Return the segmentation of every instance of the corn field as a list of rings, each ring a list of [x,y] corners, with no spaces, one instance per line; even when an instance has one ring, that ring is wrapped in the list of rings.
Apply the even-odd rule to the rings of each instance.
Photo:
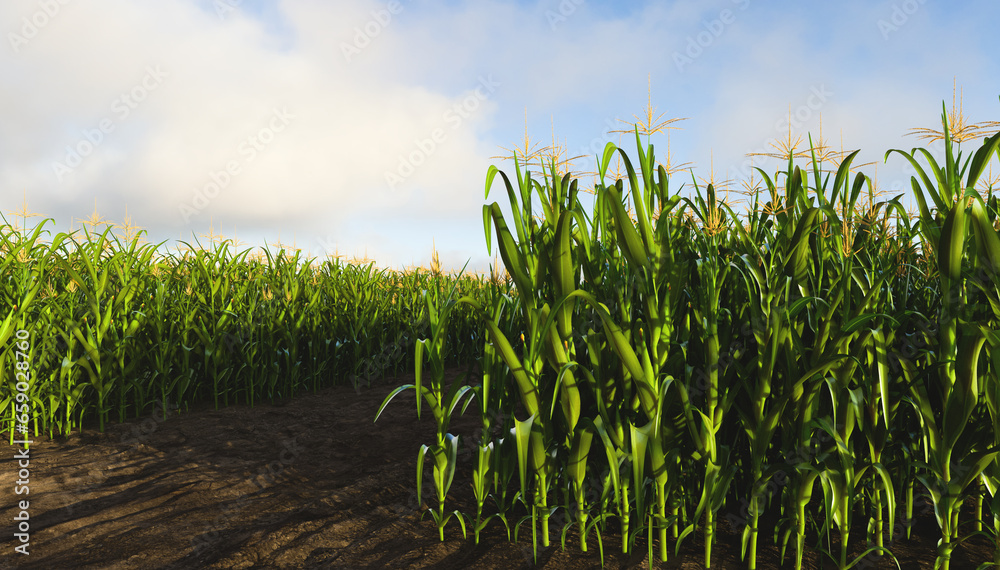
[[[124,422],[157,405],[166,413],[169,404],[186,407],[194,401],[211,401],[216,407],[272,401],[330,385],[330,378],[349,379],[356,384],[367,383],[383,374],[413,368],[412,345],[422,328],[421,290],[440,280],[450,281],[467,294],[478,295],[486,286],[480,277],[453,278],[436,271],[391,272],[368,265],[343,264],[335,258],[322,263],[301,258],[300,252],[233,253],[227,240],[210,249],[190,248],[183,253],[161,255],[154,244],[140,245],[140,235],[123,244],[109,226],[102,234],[59,234],[45,241],[45,221],[31,232],[0,226],[1,272],[4,313],[0,326],[0,374],[4,380],[0,400],[4,413],[0,422],[11,439],[29,421],[31,432],[67,435],[82,428],[85,421],[96,420],[102,432],[110,416]],[[454,326],[450,340],[457,348],[481,338],[469,314],[469,327]],[[31,417],[16,420],[15,406],[24,403]],[[16,390],[21,364],[29,378],[21,391]],[[472,358],[472,353],[455,348],[455,361]],[[31,359],[18,359],[29,350]]]
[[[669,559],[694,532],[704,535],[704,565],[709,568],[718,520],[742,509],[742,549],[747,568],[755,568],[759,543],[773,540],[798,569],[807,550],[848,569],[850,546],[865,544],[864,556],[892,557],[891,543],[910,533],[916,495],[928,494],[942,535],[935,554],[942,569],[961,540],[979,533],[997,542],[994,564],[1000,565],[1000,206],[991,188],[976,188],[988,164],[999,155],[1000,134],[993,134],[965,158],[943,114],[944,164],[924,149],[891,150],[884,156],[913,165],[912,191],[920,210],[911,217],[898,197],[880,201],[869,176],[853,172],[854,151],[832,173],[822,170],[815,153],[800,166],[790,152],[785,170],[764,178],[745,214],[735,212],[712,184],[676,184],[635,130],[638,170],[623,149],[609,142],[599,160],[592,207],[584,206],[578,181],[551,164],[540,180],[515,160],[516,180],[492,166],[486,176],[486,197],[500,183],[513,213],[509,221],[496,201],[483,206],[484,231],[490,254],[496,246],[505,270],[490,277],[417,271],[396,273],[331,261],[320,264],[283,251],[256,258],[221,245],[166,257],[137,239],[123,243],[112,232],[55,235],[0,226],[0,291],[4,299],[0,336],[0,424],[9,432],[68,434],[89,421],[127,420],[152,407],[211,400],[216,407],[286,398],[344,377],[359,382],[390,370],[415,369],[415,383],[398,387],[385,398],[376,421],[398,395],[413,389],[418,415],[428,409],[436,427],[436,438],[416,451],[418,502],[430,475],[434,496],[429,510],[442,540],[452,519],[477,541],[487,525],[501,525],[513,541],[530,531],[534,547],[575,540],[582,551],[611,548],[604,541],[613,531],[624,554],[644,544],[650,565]],[[481,421],[468,471],[459,462],[460,438],[448,430],[454,415],[472,410]],[[448,509],[456,474],[474,490],[476,512]],[[473,363],[475,372],[445,384],[446,368]],[[612,158],[624,163],[626,176],[605,183]],[[849,534],[857,517],[867,522],[864,537]],[[959,513],[971,504],[976,517],[960,522]]]
[[[581,204],[578,180],[558,172],[554,160],[540,182],[515,160],[516,182],[493,166],[486,176],[486,198],[501,180],[514,217],[508,222],[496,201],[483,207],[487,244],[496,245],[516,293],[491,295],[492,303],[440,289],[426,294],[430,333],[415,346],[416,381],[389,394],[379,413],[399,394],[414,389],[418,415],[424,402],[436,421],[437,437],[418,451],[417,493],[423,493],[424,463],[429,456],[436,504],[429,511],[441,533],[453,518],[477,540],[487,524],[502,524],[513,540],[529,531],[535,548],[575,536],[581,550],[605,549],[604,531],[615,530],[626,554],[643,538],[650,564],[668,559],[693,532],[704,534],[704,567],[711,568],[713,539],[723,507],[744,504],[742,554],[748,568],[755,568],[764,515],[772,515],[779,551],[799,568],[808,548],[841,569],[878,556],[891,557],[890,542],[910,535],[915,493],[928,493],[941,534],[936,567],[946,568],[959,541],[983,533],[998,544],[992,565],[1000,563],[1000,240],[997,197],[976,186],[1000,145],[997,133],[964,159],[943,113],[944,164],[924,149],[886,152],[913,165],[912,189],[920,211],[911,217],[896,198],[878,201],[870,177],[851,173],[857,150],[830,172],[822,172],[815,153],[800,167],[790,152],[786,171],[764,176],[746,216],[735,213],[711,185],[694,184],[685,198],[635,130],[638,167],[612,142],[598,158],[600,178],[591,210]],[[459,440],[447,430],[453,414],[472,405],[482,419],[470,479],[477,503],[475,514],[447,509],[448,493],[455,479]],[[443,383],[450,326],[466,326],[455,310],[472,306],[484,331],[480,378]],[[624,163],[627,177],[603,183],[614,156]],[[856,516],[867,522],[865,536],[849,535]],[[974,503],[975,520],[959,521],[961,507]],[[868,548],[852,561],[847,554],[854,543]],[[511,319],[517,323],[514,337],[503,329]]]

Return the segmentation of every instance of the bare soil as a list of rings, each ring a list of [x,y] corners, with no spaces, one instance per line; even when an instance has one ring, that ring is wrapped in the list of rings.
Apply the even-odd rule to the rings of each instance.
[[[453,520],[446,529],[446,540],[441,543],[433,520],[416,501],[415,469],[418,446],[433,441],[433,419],[417,419],[412,390],[397,396],[377,423],[372,423],[379,406],[393,387],[413,381],[412,374],[384,380],[357,392],[351,386],[333,387],[287,401],[214,410],[210,404],[163,416],[151,413],[143,419],[107,426],[104,434],[91,427],[68,438],[38,437],[30,448],[28,494],[16,494],[19,467],[14,448],[6,447],[0,465],[0,486],[3,490],[0,568],[186,569],[207,568],[527,568],[568,569],[601,568],[601,557],[593,536],[588,554],[580,552],[577,533],[570,531],[565,552],[559,547],[559,529],[553,529],[554,546],[538,550],[537,563],[532,553],[530,525],[523,527],[519,543],[509,542],[502,524],[493,520],[477,546]],[[911,541],[898,536],[890,547],[903,568],[932,568],[938,531],[931,511],[922,505]],[[745,568],[740,559],[740,534],[726,520],[727,505],[720,514],[718,541],[713,550],[713,568]],[[645,541],[640,539],[631,556],[621,554],[621,538],[610,531],[604,536],[605,568],[647,568]],[[448,505],[467,513],[476,512],[470,484],[473,456],[462,456]],[[992,547],[986,538],[976,537],[965,542],[954,555],[952,569],[972,568],[991,559]],[[703,545],[699,532],[685,540],[680,554],[655,568],[702,569]],[[19,501],[29,499],[30,535],[26,556],[13,550],[20,542],[13,537]],[[761,534],[758,568],[792,567],[788,557],[782,566],[771,535]],[[479,425],[471,413],[452,422],[453,433],[472,436]],[[896,568],[891,559],[866,558],[857,568]],[[819,554],[810,551],[805,568],[818,568]],[[858,521],[852,538],[864,537],[863,523]],[[428,472],[425,492],[432,491]]]

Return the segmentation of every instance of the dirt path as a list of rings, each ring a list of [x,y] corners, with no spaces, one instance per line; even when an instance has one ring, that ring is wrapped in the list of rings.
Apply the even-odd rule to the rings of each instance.
[[[500,522],[489,525],[480,546],[462,538],[458,524],[450,524],[443,544],[429,515],[421,522],[414,487],[417,448],[433,439],[433,421],[416,419],[413,391],[397,397],[377,424],[371,421],[387,392],[412,380],[412,375],[383,381],[358,393],[350,386],[333,388],[274,405],[238,406],[217,411],[206,408],[108,426],[104,435],[91,428],[62,441],[39,437],[30,450],[29,495],[16,495],[18,468],[13,449],[5,446],[0,466],[0,487],[4,495],[0,517],[3,521],[1,568],[141,568],[532,568],[530,527],[517,545],[508,542]],[[565,553],[557,546],[539,552],[538,567],[555,569],[600,568],[595,542],[591,553],[582,554],[572,532]],[[918,526],[916,540],[895,547],[903,567],[931,567],[936,530],[932,517]],[[740,568],[738,535],[720,522],[720,542],[714,550],[714,568]],[[17,500],[30,499],[30,556],[15,553],[14,524]],[[646,568],[644,548],[630,559],[620,554],[620,538],[605,536],[606,568]],[[452,507],[474,513],[469,480],[470,457],[456,474]],[[702,543],[697,535],[686,541],[680,556],[657,568],[701,568]],[[989,546],[981,539],[958,554],[953,569],[989,558]],[[478,424],[471,415],[453,422],[454,433],[472,435]],[[777,549],[762,547],[759,568],[778,567]],[[868,568],[894,568],[888,559]]]

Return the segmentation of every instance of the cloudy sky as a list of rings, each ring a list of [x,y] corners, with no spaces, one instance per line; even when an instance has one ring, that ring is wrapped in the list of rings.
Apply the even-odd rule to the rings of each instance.
[[[19,0],[0,3],[0,27],[7,45],[0,49],[0,210],[11,222],[26,198],[28,210],[54,219],[51,229],[67,231],[96,210],[105,219],[121,224],[127,215],[155,242],[185,240],[213,231],[251,246],[280,241],[314,255],[368,256],[382,266],[427,265],[434,242],[446,267],[484,269],[489,262],[482,225],[486,170],[492,163],[514,175],[509,149],[522,145],[526,130],[534,150],[556,144],[578,159],[571,168],[579,172],[594,171],[593,155],[652,104],[660,121],[685,117],[668,136],[672,164],[691,163],[697,179],[731,180],[735,190],[748,172],[747,152],[768,152],[788,136],[822,136],[835,150],[860,148],[881,188],[903,192],[910,177],[898,155],[882,162],[885,150],[926,144],[906,132],[915,127],[939,128],[942,100],[951,107],[954,83],[959,87],[965,116],[972,122],[1000,120],[1000,57],[992,41],[1000,7],[994,0],[948,3],[934,0],[813,2],[765,2],[758,0],[611,2],[592,0],[477,1],[259,0]],[[667,161],[668,135],[652,136],[658,160]],[[635,157],[634,138],[625,138],[620,144]],[[777,162],[759,159],[754,163],[774,172]],[[507,201],[498,184],[488,200]]]

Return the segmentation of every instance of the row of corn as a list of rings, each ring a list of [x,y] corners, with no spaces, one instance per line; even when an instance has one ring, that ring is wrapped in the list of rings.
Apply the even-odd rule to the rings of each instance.
[[[150,408],[187,407],[193,402],[212,402],[216,407],[291,397],[306,389],[316,390],[342,378],[357,384],[413,366],[412,347],[425,322],[420,291],[450,281],[464,293],[478,296],[485,288],[485,278],[475,276],[455,277],[432,271],[393,272],[339,262],[336,258],[319,263],[283,249],[251,257],[251,251],[233,252],[229,242],[163,255],[156,244],[140,244],[140,235],[123,244],[109,226],[103,233],[57,234],[49,241],[44,221],[31,232],[0,225],[0,422],[12,442],[16,437],[15,406],[26,404],[30,433],[68,434],[95,420],[101,431],[113,413],[120,422],[146,413]],[[473,358],[472,348],[482,339],[469,311],[466,325],[452,329],[453,362]],[[19,367],[25,368],[29,381],[18,390]]]
[[[943,164],[924,149],[885,153],[913,166],[912,190],[920,212],[907,216],[901,198],[878,201],[870,178],[852,171],[853,152],[832,172],[822,171],[816,158],[769,177],[766,172],[747,214],[737,214],[708,186],[693,185],[685,198],[637,135],[638,168],[612,143],[598,159],[600,176],[592,209],[582,206],[577,181],[555,169],[539,181],[515,162],[517,181],[491,166],[486,179],[486,197],[500,175],[513,215],[509,221],[496,202],[483,207],[487,244],[495,241],[516,295],[497,289],[485,299],[434,286],[424,293],[429,328],[415,346],[416,381],[389,394],[379,413],[402,391],[415,390],[418,413],[429,408],[437,427],[435,441],[418,450],[417,491],[422,494],[427,460],[437,502],[429,510],[441,533],[453,518],[478,538],[488,524],[502,524],[514,540],[530,528],[534,548],[573,536],[584,552],[596,541],[602,553],[608,531],[620,536],[623,554],[643,543],[652,568],[694,532],[704,535],[704,564],[712,568],[712,547],[720,518],[742,528],[742,556],[755,569],[760,542],[775,544],[799,569],[807,551],[840,568],[892,555],[891,545],[910,536],[916,498],[928,496],[942,534],[936,553],[938,567],[946,568],[959,541],[978,532],[996,541],[1000,565],[1000,227],[996,197],[975,190],[985,168],[998,154],[999,134],[964,158],[951,138],[945,113]],[[478,376],[445,382],[444,358],[452,346],[448,328],[464,324],[463,308],[472,308],[484,332]],[[464,451],[477,506],[475,513],[451,510],[445,505]],[[478,412],[483,428],[464,444],[448,430],[450,420],[470,406]],[[605,185],[603,181],[613,156],[623,161],[628,176]],[[858,518],[865,522],[864,537],[849,534]]]

